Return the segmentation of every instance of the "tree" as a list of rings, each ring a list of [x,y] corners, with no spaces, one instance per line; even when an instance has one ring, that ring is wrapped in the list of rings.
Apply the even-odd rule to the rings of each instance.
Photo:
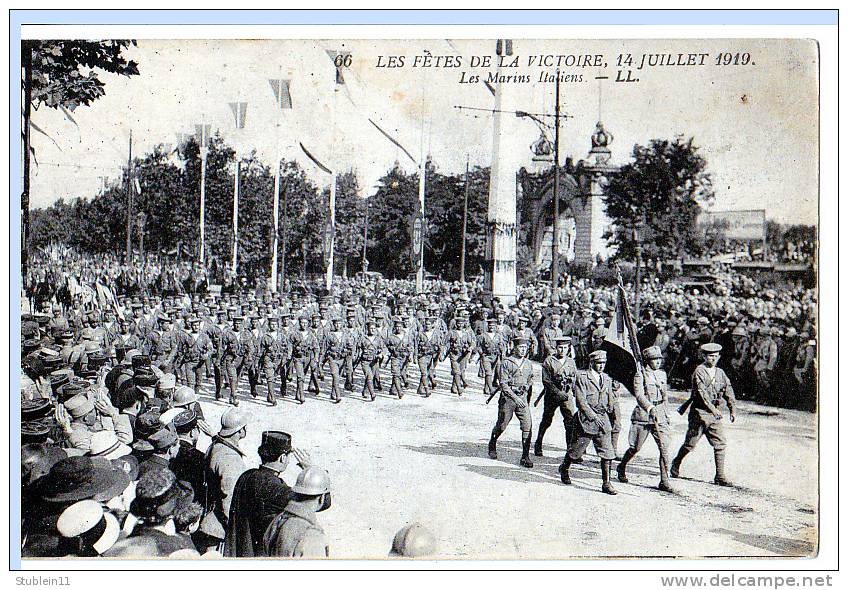
[[[604,237],[611,238],[609,243],[617,249],[616,256],[631,259],[635,256],[637,238],[646,257],[665,259],[677,257],[698,241],[696,223],[702,205],[711,202],[714,197],[710,176],[706,171],[707,163],[694,144],[693,138],[685,139],[679,136],[672,141],[653,139],[647,147],[635,144],[632,154],[633,161],[625,165],[610,178],[605,197],[606,209],[614,228]]]
[[[37,109],[42,105],[63,111],[67,117],[73,120],[70,114],[80,105],[88,105],[105,94],[105,84],[99,79],[103,72],[126,76],[139,75],[137,63],[123,56],[124,49],[137,43],[133,40],[85,41],[80,40],[24,40],[22,44],[22,76],[23,103],[22,137],[24,157],[23,190],[21,197],[22,221],[21,251],[22,257],[22,274],[26,274],[29,234],[30,158],[33,153],[30,136],[32,127],[46,135],[44,131],[31,124],[31,109]]]

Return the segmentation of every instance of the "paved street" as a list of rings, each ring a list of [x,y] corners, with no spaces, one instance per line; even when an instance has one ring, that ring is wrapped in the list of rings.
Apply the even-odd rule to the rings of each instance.
[[[428,525],[440,540],[442,558],[548,559],[637,556],[808,556],[816,552],[818,464],[815,415],[740,402],[738,422],[729,425],[728,475],[737,487],[724,489],[713,485],[712,451],[705,438],[683,464],[682,479],[671,480],[679,493],[670,496],[655,489],[658,479],[656,447],[650,439],[628,469],[630,484],[615,483],[619,494],[614,497],[601,493],[599,461],[590,450],[583,464],[572,467],[573,486],[560,484],[557,468],[565,449],[562,423],[556,420],[546,436],[545,457],[534,457],[535,469],[520,468],[520,432],[516,418],[501,438],[498,461],[488,459],[485,447],[496,416],[496,399],[486,406],[475,364],[468,367],[469,389],[462,398],[449,394],[450,371],[447,362],[438,365],[439,388],[426,400],[409,391],[401,401],[382,392],[372,404],[361,397],[361,374],[356,381],[356,390],[336,406],[325,392],[317,398],[310,394],[302,407],[294,402],[292,394],[272,408],[265,403],[264,384],[257,400],[250,400],[245,376],[240,393],[241,407],[255,418],[242,445],[253,461],[262,429],[281,429],[293,434],[294,445],[308,450],[316,463],[329,469],[333,486],[333,506],[319,517],[330,539],[333,558],[381,558],[387,555],[395,531],[414,519]],[[209,424],[215,429],[227,404],[215,400],[208,382],[202,402]],[[673,413],[672,453],[676,452],[683,438],[687,420]],[[633,398],[628,395],[621,401],[625,422],[618,449],[624,453]],[[535,365],[534,399],[541,386],[539,365]],[[541,417],[541,404],[533,411],[534,437]],[[298,470],[291,467],[285,476],[292,484]],[[410,383],[417,382],[417,369],[409,370]],[[386,392],[391,378],[384,370],[383,382]],[[330,387],[327,373],[323,391]]]

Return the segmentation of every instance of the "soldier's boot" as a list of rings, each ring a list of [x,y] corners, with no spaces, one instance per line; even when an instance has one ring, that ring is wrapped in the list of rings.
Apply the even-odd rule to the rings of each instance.
[[[620,463],[617,466],[617,472],[618,480],[623,483],[627,483],[629,482],[628,478],[626,474],[626,468],[628,463],[636,454],[632,448],[628,448]]]
[[[664,458],[661,454],[659,461],[660,478],[660,482],[658,488],[660,490],[669,493],[674,493],[675,491],[671,486],[669,480],[668,465],[667,458]]]
[[[488,455],[490,459],[498,459],[497,450],[497,440],[501,433],[497,429],[493,429],[488,446]]]
[[[522,454],[520,464],[523,467],[532,468],[534,465],[529,455],[530,447],[532,440],[532,433],[527,433],[522,435]]]
[[[670,476],[673,478],[679,478],[681,465],[683,460],[688,453],[685,447],[681,447],[676,456],[673,460],[671,464],[670,471]]]
[[[733,484],[727,479],[724,470],[725,454],[725,450],[714,450],[716,472],[714,482],[717,485],[725,487],[732,487]]]
[[[564,458],[562,463],[559,468],[560,477],[563,484],[570,485],[572,483],[570,478],[569,471],[572,461],[567,454]]]
[[[603,492],[610,495],[617,495],[617,491],[613,487],[610,479],[612,460],[608,459],[602,459],[601,462],[602,482],[603,480],[602,489]]]

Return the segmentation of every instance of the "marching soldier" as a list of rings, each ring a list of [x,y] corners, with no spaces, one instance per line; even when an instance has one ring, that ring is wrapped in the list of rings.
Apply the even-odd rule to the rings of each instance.
[[[446,354],[450,359],[452,378],[451,393],[462,396],[467,385],[464,376],[468,360],[476,344],[474,335],[468,328],[467,317],[464,311],[460,311],[455,320],[455,328],[450,331],[448,338]]]
[[[490,318],[486,320],[486,331],[480,334],[477,339],[477,351],[479,358],[481,372],[484,381],[483,386],[483,391],[484,395],[491,396],[494,390],[494,377],[495,367],[501,351],[499,335],[495,332],[496,319]]]
[[[180,331],[180,368],[187,385],[193,389],[195,393],[199,394],[206,364],[212,356],[214,349],[212,342],[207,334],[200,330],[200,318],[196,316],[190,316],[188,323],[188,331]]]
[[[312,336],[310,343],[310,357],[308,367],[309,385],[307,390],[313,393],[317,396],[320,392],[319,382],[323,382],[323,374],[322,365],[324,361],[325,343],[325,336],[323,327],[321,323],[321,316],[317,313],[312,315],[310,331]]]
[[[425,329],[418,332],[415,347],[417,362],[420,372],[420,379],[417,393],[427,398],[432,394],[431,389],[436,387],[435,378],[431,371],[432,363],[434,357],[438,358],[444,346],[444,333],[436,328],[436,317],[427,315],[425,322]]]
[[[610,481],[611,464],[615,456],[611,440],[612,425],[616,418],[612,380],[604,371],[607,355],[605,351],[599,350],[589,354],[590,369],[578,371],[574,387],[574,391],[577,408],[576,432],[568,444],[568,450],[559,469],[562,483],[571,485],[569,470],[572,463],[580,460],[589,444],[593,443],[597,454],[601,460],[602,492],[612,495],[617,494]]]
[[[353,383],[355,368],[359,361],[360,350],[361,342],[363,335],[357,320],[357,313],[356,308],[348,308],[346,312],[346,329],[345,352],[345,378],[344,389],[348,391],[353,391]]]
[[[704,362],[696,368],[692,378],[691,397],[677,410],[682,414],[689,410],[689,423],[685,440],[672,463],[670,471],[671,477],[678,477],[683,459],[695,447],[702,436],[706,435],[708,441],[713,448],[716,469],[714,483],[720,486],[732,486],[731,482],[726,477],[724,469],[725,455],[727,444],[723,423],[722,409],[726,403],[729,410],[730,421],[735,423],[735,395],[729,379],[717,365],[721,351],[721,346],[712,342],[700,346]]]
[[[226,310],[218,309],[215,315],[216,321],[208,321],[206,328],[206,332],[213,346],[213,350],[212,355],[209,361],[211,365],[214,383],[216,400],[220,398],[220,394],[223,382],[222,361],[222,345],[223,333],[227,329],[226,314]]]
[[[409,333],[404,330],[404,317],[395,317],[393,322],[394,326],[393,334],[386,340],[386,347],[388,351],[390,362],[390,367],[392,378],[390,389],[390,393],[396,395],[400,399],[403,397],[405,388],[407,387],[406,373],[406,366],[412,353],[413,347],[413,343],[410,338]]]
[[[255,315],[252,315],[247,318],[248,325],[243,331],[243,340],[245,343],[245,360],[244,364],[247,374],[251,397],[256,398],[258,394],[257,390],[260,371],[258,361],[259,343],[262,337],[262,333]]]
[[[289,326],[290,311],[289,313],[287,304],[279,316],[278,346],[281,352],[281,359],[278,368],[281,383],[280,388],[280,397],[283,398],[287,395],[287,386],[291,376],[292,360],[291,335],[295,330]]]
[[[346,351],[346,337],[342,329],[342,318],[339,316],[334,316],[331,321],[332,329],[327,333],[326,340],[326,356],[330,365],[331,379],[331,398],[334,403],[338,403],[341,401],[342,383],[342,370],[344,363]]]
[[[631,416],[631,427],[629,437],[629,447],[617,468],[619,482],[627,483],[626,467],[629,461],[638,453],[648,436],[653,436],[659,451],[660,490],[673,493],[668,477],[669,461],[670,429],[667,403],[668,399],[667,375],[662,368],[663,357],[661,349],[657,346],[652,346],[645,349],[642,354],[647,366],[637,371],[634,380],[633,393],[637,403]]]
[[[542,332],[542,341],[544,349],[545,358],[556,356],[557,352],[557,342],[563,335],[560,327],[561,317],[559,308],[554,307],[551,312],[549,319],[549,323]]]
[[[313,352],[315,347],[314,336],[308,326],[308,320],[306,315],[301,315],[298,319],[298,329],[291,333],[289,340],[291,348],[292,364],[295,373],[296,387],[296,400],[301,404],[305,403],[304,390],[307,378],[306,374],[312,361]]]
[[[284,352],[281,339],[278,331],[279,325],[279,319],[272,315],[267,318],[267,331],[261,335],[259,342],[258,353],[258,366],[265,380],[267,391],[266,401],[272,406],[276,406],[277,404],[274,393],[274,383],[276,375],[283,360]],[[285,383],[280,386],[284,389]]]
[[[573,392],[577,371],[574,359],[568,356],[571,340],[567,337],[561,337],[556,339],[556,350],[554,355],[549,355],[542,364],[542,376],[544,403],[544,410],[535,445],[534,452],[536,456],[543,456],[543,439],[546,432],[552,423],[555,414],[558,409],[562,415],[566,436],[566,441],[570,442],[573,437],[573,424],[576,407]]]
[[[373,318],[369,318],[366,323],[366,335],[362,340],[360,348],[361,352],[360,360],[364,374],[364,382],[362,395],[370,401],[375,401],[376,395],[374,388],[375,375],[379,370],[379,366],[383,355],[384,343],[383,337],[377,331],[377,326],[376,322]]]
[[[244,331],[241,327],[245,318],[235,315],[232,319],[232,326],[224,332],[222,338],[222,362],[227,386],[230,390],[229,402],[235,406],[238,405],[237,393],[240,376],[245,364],[248,353],[246,347],[250,345],[244,341]]]
[[[160,331],[154,331],[151,335],[152,340],[151,347],[151,355],[153,363],[163,372],[168,373],[174,372],[177,356],[179,353],[179,345],[172,317],[167,313],[164,312],[158,319],[160,327]]]
[[[530,358],[535,358],[538,350],[539,343],[533,331],[529,326],[529,318],[524,315],[517,315],[517,326],[513,332],[513,336],[519,336],[527,339],[529,343],[529,352]]]
[[[529,343],[526,338],[516,337],[513,341],[513,354],[499,364],[500,374],[497,391],[500,395],[498,405],[498,416],[496,424],[492,431],[488,447],[489,458],[497,459],[497,440],[504,431],[514,415],[518,417],[522,434],[522,453],[520,465],[524,467],[532,468],[533,464],[529,457],[529,453],[532,436],[532,421],[530,407],[530,398],[532,394],[532,383],[533,373],[531,363],[527,357]]]

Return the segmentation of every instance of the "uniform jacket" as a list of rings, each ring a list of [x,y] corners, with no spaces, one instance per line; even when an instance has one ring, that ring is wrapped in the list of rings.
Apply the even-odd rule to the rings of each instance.
[[[637,403],[631,416],[631,422],[645,424],[653,423],[648,413],[653,409],[657,424],[667,424],[669,420],[667,405],[668,389],[666,372],[661,369],[654,370],[646,366],[642,371],[637,371],[635,376],[633,393]]]
[[[579,370],[577,374],[574,387],[575,399],[578,411],[578,418],[581,427],[586,434],[595,435],[601,432],[611,432],[612,424],[615,420],[615,399],[612,389],[613,379],[604,373],[599,374],[588,370]],[[600,419],[601,427],[596,423],[595,418]]]
[[[281,480],[277,471],[264,465],[256,469],[249,469],[240,476],[234,489],[227,531],[225,555],[231,557],[256,557],[265,556],[262,545],[264,533],[274,518],[284,510],[291,496],[291,488]]]
[[[219,539],[224,539],[230,511],[233,492],[238,479],[246,469],[243,453],[227,439],[215,436],[206,454],[205,475],[207,487],[206,512],[201,522],[200,531]]]
[[[577,370],[575,362],[572,358],[567,356],[562,360],[550,354],[542,364],[542,381],[547,395],[560,398],[568,398],[572,397],[573,388],[576,377]]]
[[[716,410],[720,411],[725,403],[732,410],[736,402],[733,389],[729,379],[722,369],[716,367],[714,377],[710,377],[707,365],[701,364],[696,369],[692,377],[692,385],[691,396],[692,402],[689,412],[690,420],[698,418],[707,425],[713,424],[717,419],[712,413]]]
[[[499,370],[499,380],[498,387],[501,392],[501,396],[521,398],[526,399],[532,385],[533,374],[531,361],[526,358],[521,358],[510,356],[501,363]]]
[[[263,547],[266,555],[276,557],[303,557],[310,558],[329,557],[329,546],[323,530],[317,521],[316,513],[299,502],[290,501],[283,512],[276,517],[269,526],[263,538]]]

